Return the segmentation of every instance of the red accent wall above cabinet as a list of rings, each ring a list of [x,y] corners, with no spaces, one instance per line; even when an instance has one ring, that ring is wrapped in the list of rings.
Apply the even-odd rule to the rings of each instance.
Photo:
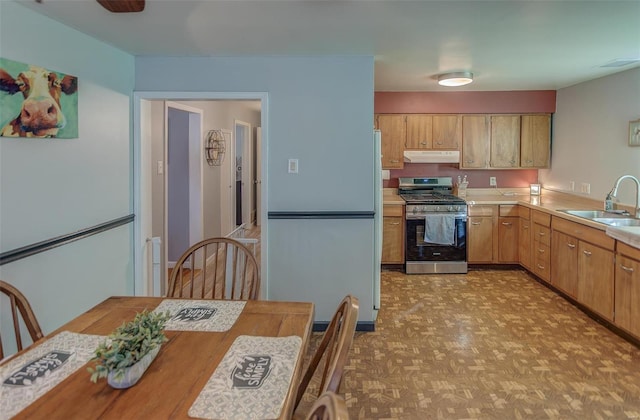
[[[374,110],[375,114],[384,113],[397,113],[401,114],[418,113],[490,114],[509,113],[554,113],[556,108],[556,91],[550,90],[543,91],[476,91],[454,92],[375,92],[374,101]]]

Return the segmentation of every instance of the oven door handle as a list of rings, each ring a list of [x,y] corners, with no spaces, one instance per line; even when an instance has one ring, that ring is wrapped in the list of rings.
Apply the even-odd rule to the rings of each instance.
[[[457,219],[463,218],[466,219],[467,217],[467,213],[463,212],[458,212],[454,213],[450,212],[428,212],[430,213],[420,214],[406,214],[406,219],[409,220],[423,220],[430,215],[455,215],[453,216]]]

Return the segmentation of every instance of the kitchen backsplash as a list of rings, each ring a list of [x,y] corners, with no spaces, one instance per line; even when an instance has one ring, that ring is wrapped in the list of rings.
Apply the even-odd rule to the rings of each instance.
[[[508,188],[529,187],[529,184],[538,182],[538,169],[496,170],[467,170],[458,168],[455,164],[431,164],[405,163],[404,169],[390,170],[390,180],[383,180],[383,186],[389,188],[398,188],[398,177],[451,176],[456,181],[457,177],[466,175],[469,182],[469,188],[489,188],[489,177],[496,177],[497,185],[498,188]]]

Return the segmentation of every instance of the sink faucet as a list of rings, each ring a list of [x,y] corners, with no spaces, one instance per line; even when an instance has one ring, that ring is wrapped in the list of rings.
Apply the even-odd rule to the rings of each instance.
[[[625,179],[629,179],[633,180],[636,184],[637,188],[636,194],[635,213],[635,218],[640,218],[640,180],[632,175],[624,175],[618,178],[612,190],[607,195],[605,202],[605,210],[612,210],[612,200],[616,197],[618,188],[621,181]]]

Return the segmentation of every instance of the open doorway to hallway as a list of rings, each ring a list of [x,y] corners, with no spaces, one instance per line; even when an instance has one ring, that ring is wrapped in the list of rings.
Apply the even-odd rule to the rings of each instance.
[[[171,157],[167,156],[166,141],[167,142],[164,105],[167,99],[184,106],[202,110],[202,129],[201,140],[211,128],[225,131],[226,155],[220,166],[209,166],[203,156],[200,162],[202,166],[202,238],[221,236],[229,236],[237,226],[239,221],[231,217],[237,204],[234,198],[235,194],[236,151],[238,150],[236,123],[240,122],[243,137],[240,148],[240,157],[242,161],[242,187],[239,194],[245,198],[239,201],[240,212],[248,214],[241,219],[245,231],[259,240],[259,248],[262,252],[262,237],[266,235],[265,229],[255,229],[258,207],[255,197],[260,195],[264,200],[265,190],[258,195],[255,190],[261,184],[262,175],[257,173],[255,168],[264,166],[265,162],[255,163],[256,128],[262,126],[263,113],[262,100],[198,99],[164,97],[144,100],[144,108],[148,110],[139,114],[147,120],[140,123],[142,133],[146,131],[146,136],[141,134],[141,156],[145,143],[150,176],[144,183],[142,178],[140,184],[146,184],[147,189],[141,188],[142,195],[150,194],[147,211],[139,213],[150,225],[146,238],[160,236],[163,250],[173,242],[173,236],[167,232],[164,222],[167,218],[167,208],[164,204],[171,195],[171,187],[167,185],[165,174],[171,174]],[[143,268],[141,275],[148,278],[143,282],[154,295],[163,295],[166,287],[168,269],[171,261],[166,252],[162,252],[160,279],[155,281],[149,278],[151,270],[145,273]],[[146,258],[152,259],[147,250]],[[229,198],[228,190],[233,193]]]

